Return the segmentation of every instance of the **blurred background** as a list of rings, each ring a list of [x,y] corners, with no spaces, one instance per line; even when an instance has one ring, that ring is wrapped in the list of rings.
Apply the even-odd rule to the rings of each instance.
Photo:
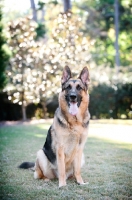
[[[1,33],[0,41],[0,121],[11,120],[24,120],[31,119],[52,118],[58,105],[58,94],[61,90],[61,85],[60,83],[62,71],[65,65],[69,66],[75,76],[78,75],[83,67],[87,66],[90,72],[91,82],[89,87],[90,99],[89,109],[91,114],[91,119],[132,119],[132,0],[66,0],[45,0],[1,0],[0,5],[0,35]]]

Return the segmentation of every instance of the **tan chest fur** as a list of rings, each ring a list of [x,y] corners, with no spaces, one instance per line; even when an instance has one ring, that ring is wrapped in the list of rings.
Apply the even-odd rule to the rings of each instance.
[[[83,148],[86,140],[87,139],[87,135],[88,131],[86,127],[85,129],[80,123],[78,126],[78,123],[74,123],[74,126],[68,126],[67,128],[63,128],[58,124],[56,120],[55,121],[55,128],[53,123],[53,127],[52,132],[53,142],[52,146],[55,153],[57,150],[57,148],[62,147],[64,152],[65,158],[65,162],[67,170],[68,168],[71,164],[73,161],[77,151],[78,151],[78,148]],[[56,131],[57,129],[57,133]]]

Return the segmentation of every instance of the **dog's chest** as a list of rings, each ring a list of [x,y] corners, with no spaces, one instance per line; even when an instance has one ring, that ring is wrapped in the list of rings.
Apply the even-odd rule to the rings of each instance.
[[[71,152],[75,152],[77,148],[81,145],[82,142],[84,137],[82,136],[85,134],[84,131],[80,130],[83,132],[79,132],[79,128],[75,129],[77,128],[71,128],[73,129],[69,129],[67,132],[67,136],[66,134],[63,138],[63,142],[64,150],[65,155],[69,155],[73,153]]]

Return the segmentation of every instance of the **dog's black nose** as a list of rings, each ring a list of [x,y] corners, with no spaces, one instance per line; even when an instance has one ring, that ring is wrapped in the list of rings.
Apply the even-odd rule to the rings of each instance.
[[[71,100],[75,100],[77,97],[77,95],[73,93],[74,94],[70,94],[70,98]]]

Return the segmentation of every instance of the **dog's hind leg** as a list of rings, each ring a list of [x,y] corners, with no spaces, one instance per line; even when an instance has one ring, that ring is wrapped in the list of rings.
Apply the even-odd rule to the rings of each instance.
[[[38,158],[36,160],[35,167],[34,178],[37,179],[42,179],[44,177],[43,173],[40,168]]]
[[[37,153],[37,157],[36,161],[35,166],[34,178],[37,179],[42,178],[48,180],[46,179],[51,179],[55,178],[55,176],[52,169],[51,168],[50,163],[45,154],[43,151],[44,150],[39,150]]]

